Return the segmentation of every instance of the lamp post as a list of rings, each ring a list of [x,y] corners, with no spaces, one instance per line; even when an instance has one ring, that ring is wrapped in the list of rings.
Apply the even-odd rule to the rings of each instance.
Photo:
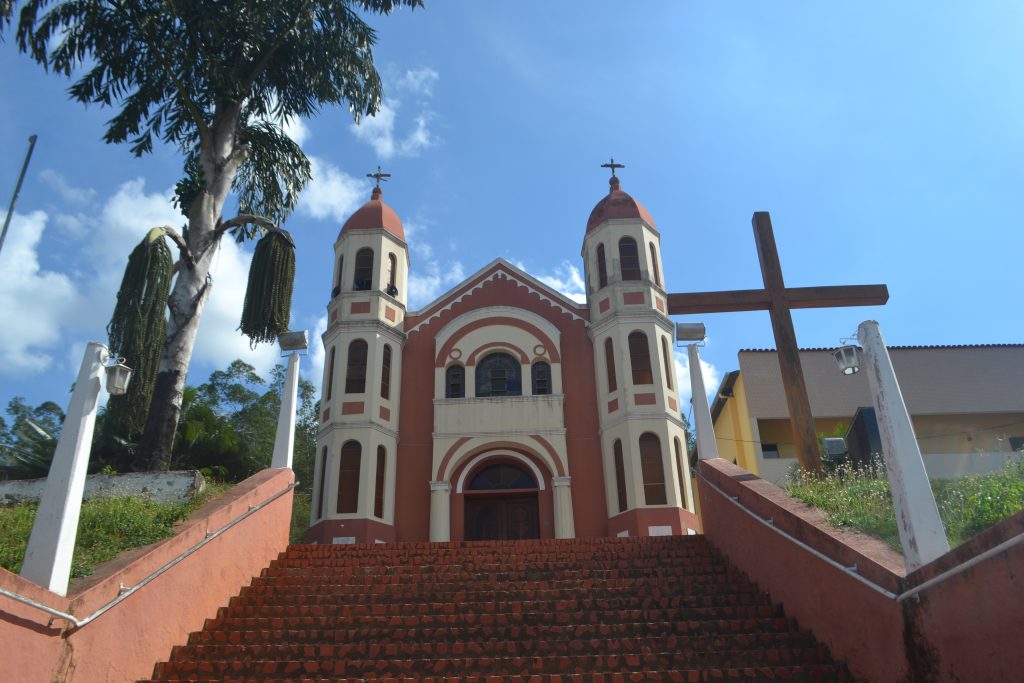
[[[719,458],[717,446],[699,358],[698,347],[707,336],[704,323],[676,323],[676,341],[687,342],[689,371],[691,384],[691,402],[694,412],[694,426],[696,433],[698,454],[700,460]]]
[[[119,362],[111,366],[105,366],[110,357],[107,347],[97,342],[88,342],[86,349],[37,511],[20,575],[60,595],[65,595],[69,583],[72,559],[100,393],[104,383],[112,395],[124,394],[131,378],[131,369]]]
[[[950,548],[932,491],[911,420],[877,321],[864,321],[859,325],[857,338],[863,348],[860,355],[867,373],[881,439],[883,456],[894,504],[897,524],[907,570],[911,572],[948,552]],[[847,345],[834,353],[843,374],[855,374],[860,368],[855,348]]]
[[[278,339],[283,355],[288,355],[287,373],[281,402],[271,466],[273,468],[291,468],[293,460],[299,366],[299,357],[308,347],[308,332],[304,330],[283,333]]]

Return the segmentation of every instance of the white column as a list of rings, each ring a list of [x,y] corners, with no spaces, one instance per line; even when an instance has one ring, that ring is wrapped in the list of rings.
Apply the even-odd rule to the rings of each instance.
[[[691,401],[694,412],[694,427],[696,432],[698,453],[701,460],[719,458],[717,446],[698,353],[697,344],[688,344],[688,363],[691,382]]]
[[[562,477],[552,477],[552,482],[554,517],[554,529],[556,538],[574,538],[575,534],[570,485],[572,477],[566,476]]]
[[[273,468],[291,468],[293,459],[299,368],[299,353],[294,353],[289,356],[286,378],[281,402],[271,466]]]
[[[100,392],[104,381],[104,365],[109,356],[107,348],[99,342],[89,342],[87,346],[74,388],[31,533],[20,575],[62,596],[66,594],[70,577],[71,566]]]
[[[450,531],[451,523],[450,508],[451,484],[447,481],[430,481],[431,497],[430,520],[430,542],[450,542]]]
[[[865,321],[858,327],[858,339],[863,348],[863,357],[875,408],[887,473],[894,502],[899,533],[908,573],[948,552],[949,545],[937,508],[912,424],[886,347],[877,321]]]

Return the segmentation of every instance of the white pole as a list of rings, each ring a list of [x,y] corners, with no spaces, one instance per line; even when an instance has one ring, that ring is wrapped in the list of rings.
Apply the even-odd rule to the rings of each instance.
[[[299,375],[299,354],[295,353],[289,356],[286,377],[279,415],[271,466],[273,468],[288,468],[292,467],[294,447],[298,381]]]
[[[907,570],[911,572],[948,552],[950,548],[931,488],[914,430],[886,347],[877,321],[863,321],[858,328],[858,340],[863,348],[863,354],[876,413],[884,458],[896,513],[897,524]]]
[[[552,484],[555,530],[555,538],[575,538],[571,493],[571,477],[565,476],[563,477],[551,477]]]
[[[688,344],[688,361],[691,384],[691,402],[694,412],[694,427],[696,432],[698,453],[701,460],[719,458],[717,447],[709,406],[705,389],[702,371],[696,343]]]
[[[100,392],[104,382],[104,365],[109,355],[107,348],[99,342],[89,342],[87,346],[75,385],[33,526],[20,575],[60,595],[66,595],[70,577],[72,560]]]
[[[430,542],[450,542],[450,529],[451,525],[450,514],[451,483],[447,481],[430,481],[431,500],[429,538]]]

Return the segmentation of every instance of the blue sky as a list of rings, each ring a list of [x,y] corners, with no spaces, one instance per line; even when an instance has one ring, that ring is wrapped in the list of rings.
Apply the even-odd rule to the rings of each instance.
[[[357,129],[344,109],[329,109],[290,128],[314,161],[315,178],[286,226],[297,238],[298,273],[292,327],[320,330],[331,287],[332,245],[346,216],[370,196],[365,174],[380,164],[393,175],[384,198],[402,217],[410,241],[412,264],[411,305],[416,309],[500,255],[577,298],[582,294],[580,250],[589,210],[607,192],[607,171],[598,166],[612,156],[624,163],[622,186],[649,209],[661,233],[665,275],[670,292],[761,287],[750,221],[753,211],[770,210],[788,286],[886,282],[892,298],[885,307],[799,311],[793,314],[801,346],[832,346],[864,319],[877,318],[890,345],[1024,342],[1020,310],[1022,234],[1018,206],[1024,174],[1024,5],[1016,1],[976,3],[619,2],[491,3],[427,0],[427,10],[370,19],[380,35],[376,58],[388,96],[380,115]],[[40,137],[0,261],[0,404],[17,395],[65,404],[86,340],[102,340],[127,254],[152,225],[181,221],[167,200],[182,168],[178,151],[165,147],[140,160],[100,139],[111,110],[68,102],[65,81],[44,71],[17,52],[9,37],[0,47],[0,199],[7,205],[31,133]],[[223,245],[189,381],[197,383],[238,356],[265,370],[277,357],[270,346],[251,352],[236,330],[251,246]],[[737,363],[738,349],[774,346],[767,312],[706,315],[710,388]],[[317,340],[306,368],[318,384],[323,356]]]

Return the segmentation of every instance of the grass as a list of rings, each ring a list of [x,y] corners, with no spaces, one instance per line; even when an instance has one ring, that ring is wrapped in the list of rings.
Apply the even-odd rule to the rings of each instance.
[[[294,494],[289,543],[306,543],[306,533],[309,527],[311,499],[311,494],[306,491],[296,490]]]
[[[177,503],[158,503],[145,496],[105,497],[83,502],[72,563],[72,578],[89,576],[96,566],[113,558],[123,551],[153,543],[173,535],[175,523],[182,521],[201,505],[224,492],[231,485],[208,482],[204,492],[188,501]],[[15,573],[20,571],[38,505],[34,502],[0,508],[0,566]]]
[[[799,499],[823,510],[832,526],[856,530],[881,539],[896,550],[901,550],[890,489],[883,465],[871,470],[854,470],[843,466],[819,481],[798,476],[788,488],[789,493]],[[951,547],[955,547],[1002,520],[1024,509],[1024,461],[1017,461],[996,472],[950,480],[933,480],[932,486],[936,501]]]

